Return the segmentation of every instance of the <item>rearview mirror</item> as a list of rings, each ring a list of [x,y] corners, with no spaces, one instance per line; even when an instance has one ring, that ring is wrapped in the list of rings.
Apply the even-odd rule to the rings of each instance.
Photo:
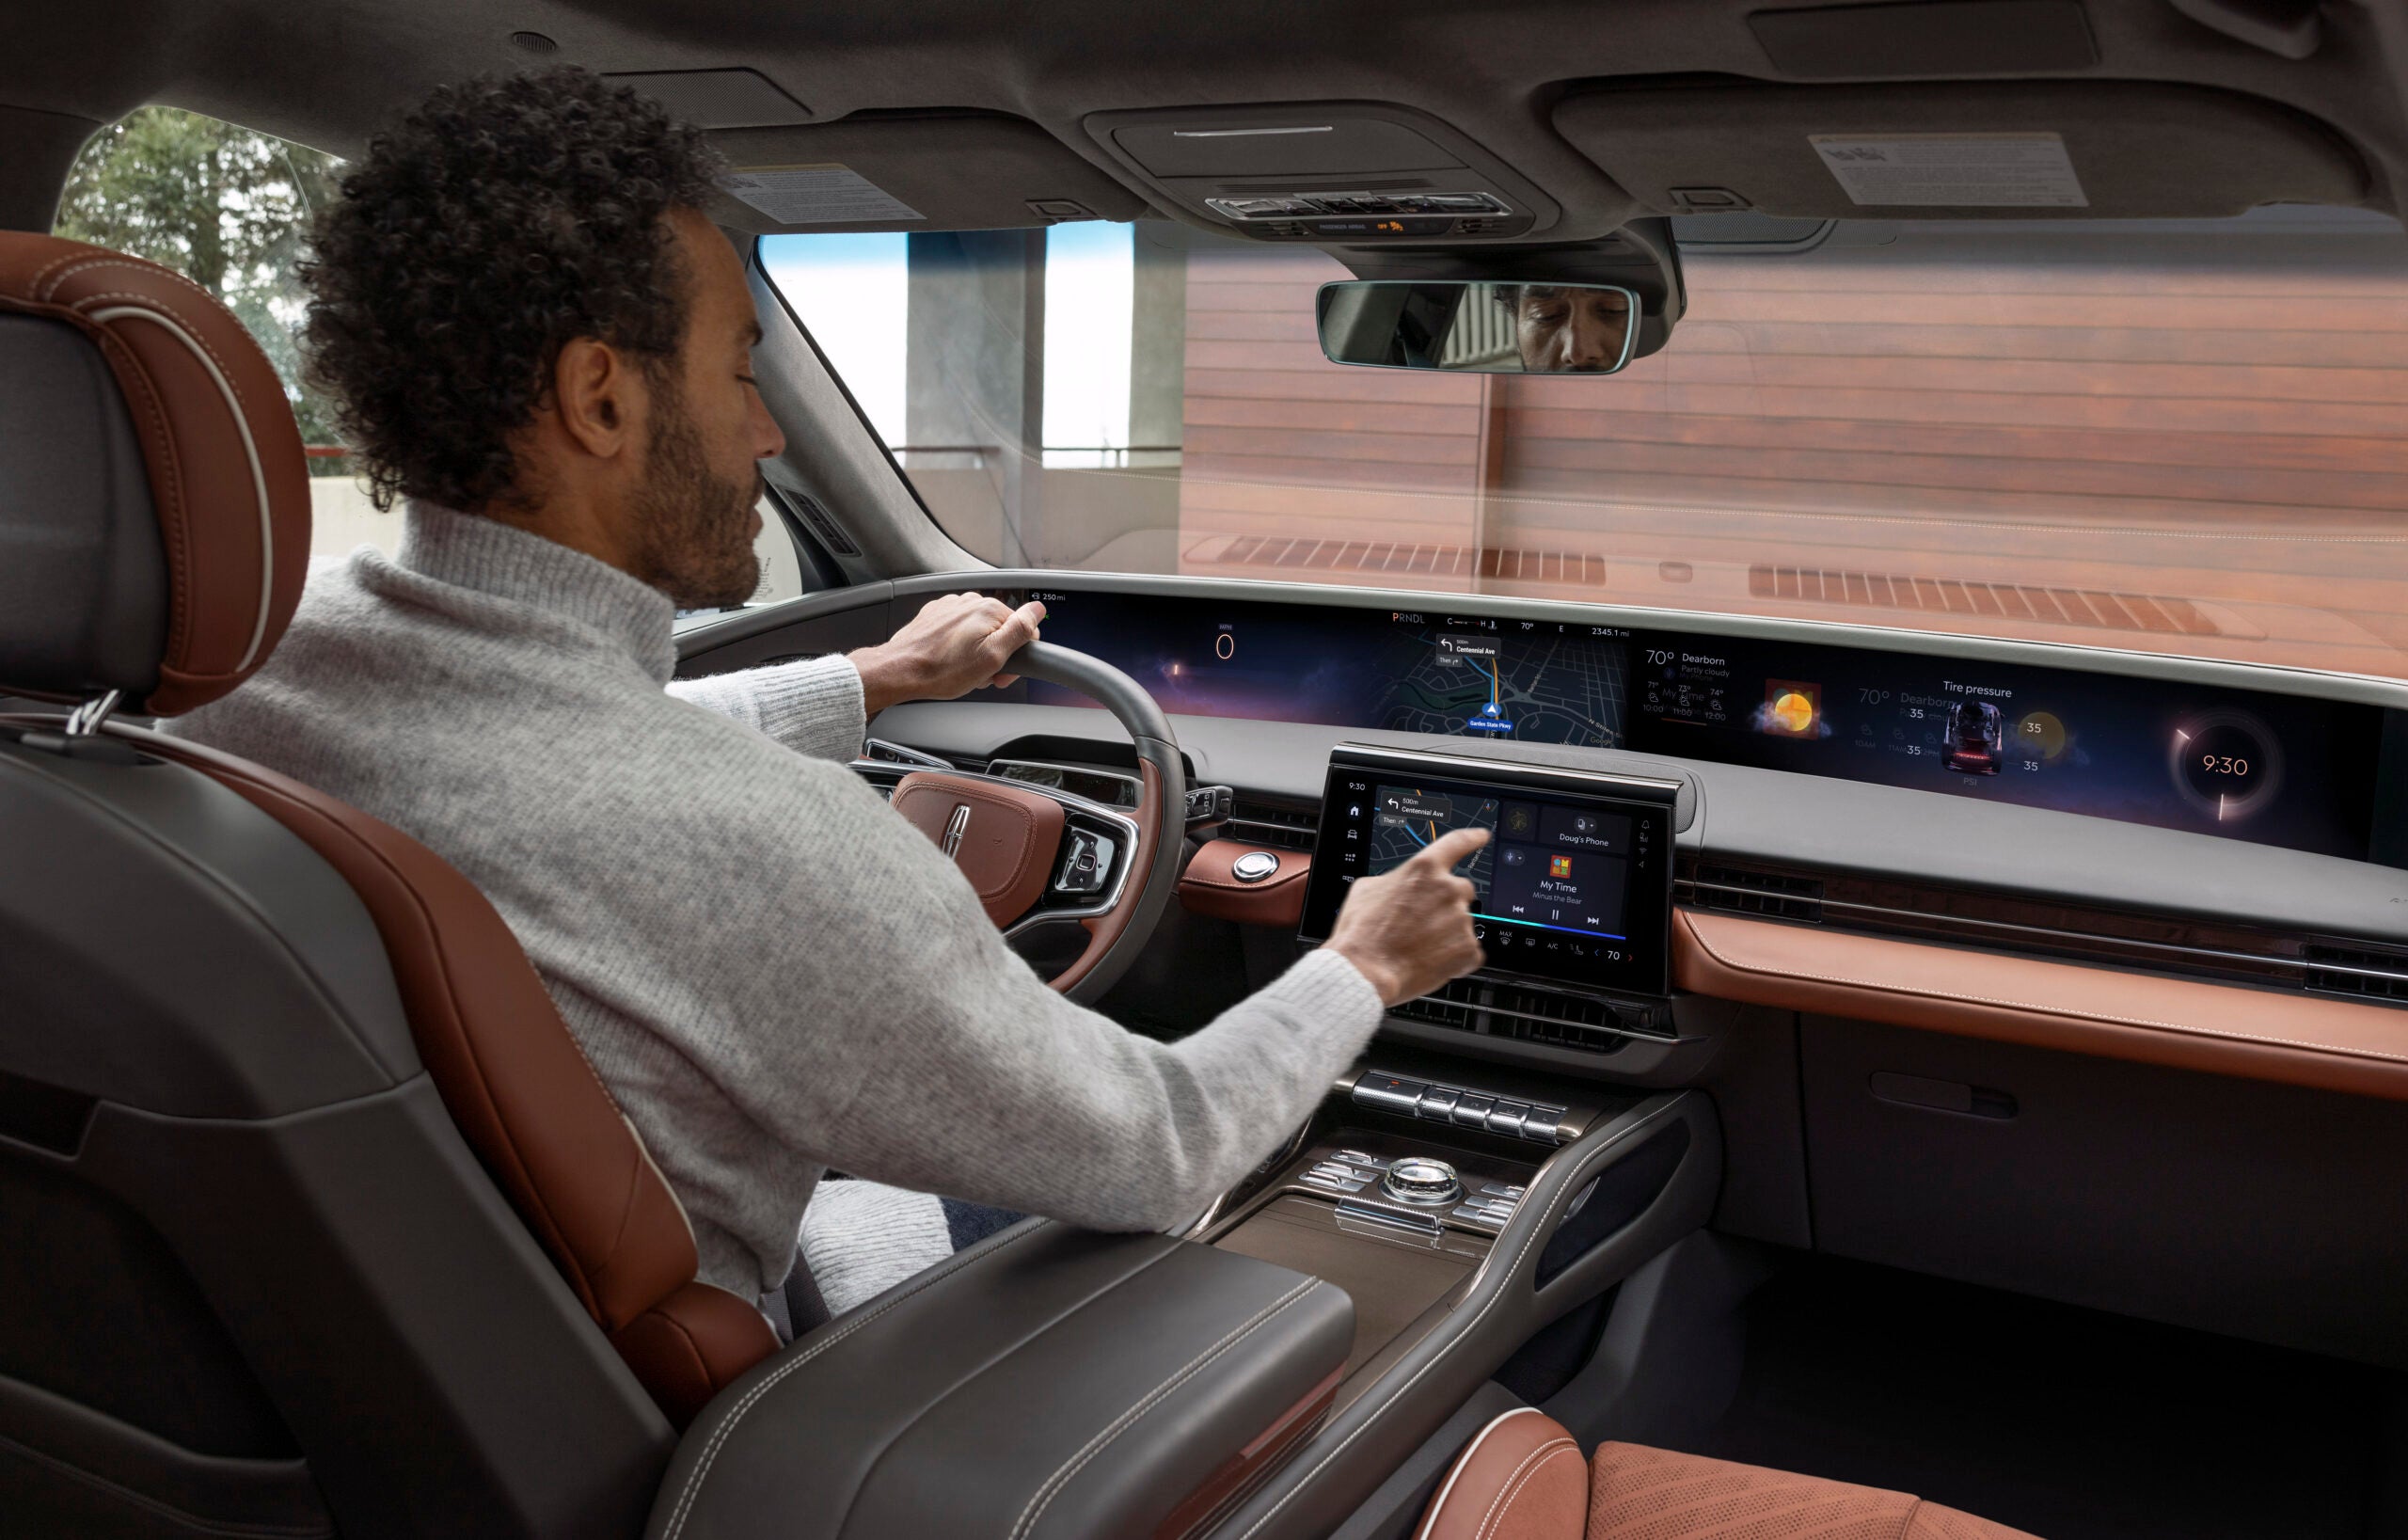
[[[1318,292],[1318,334],[1326,357],[1339,364],[1481,373],[1613,373],[1629,363],[1639,333],[1641,304],[1634,290],[1617,285],[1438,280],[1369,280],[1327,283]]]

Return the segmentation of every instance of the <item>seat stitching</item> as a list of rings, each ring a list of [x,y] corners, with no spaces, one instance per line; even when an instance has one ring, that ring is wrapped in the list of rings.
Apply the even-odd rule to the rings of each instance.
[[[1717,951],[1709,940],[1691,929],[1696,943],[1719,963],[1737,972],[1760,977],[1800,978],[1921,999],[1995,1006],[2076,1023],[2092,1022],[2150,1028],[2180,1035],[2194,1035],[2273,1047],[2313,1049],[2351,1056],[2408,1064],[2408,1056],[2372,1048],[2328,1043],[2299,1036],[2268,1036],[2231,1029],[2040,1004],[2008,998],[1950,992],[1929,987],[1872,980],[1792,968],[1772,969],[1733,960]]]
[[[1367,1409],[1362,1421],[1289,1488],[1258,1520],[1234,1540],[1250,1540],[1309,1484],[1310,1481],[1373,1426],[1380,1414],[1397,1405],[1406,1392],[1445,1359],[1445,1353],[1437,1353],[1382,1401]],[[1549,1209],[1568,1196],[1603,1156],[1624,1146],[1630,1139],[1677,1110],[1674,1103],[1593,1151],[1557,1188]],[[1538,1239],[1543,1226],[1533,1226],[1489,1299],[1453,1336],[1454,1341],[1464,1340],[1507,1295],[1506,1281],[1515,1275]]]
[[[92,248],[86,247],[81,249],[71,249],[56,257],[29,277],[26,286],[27,294],[41,303],[51,303],[55,285],[48,289],[42,287],[42,279],[61,268],[77,262],[95,259],[96,254]]]
[[[129,258],[118,253],[102,251],[58,272],[43,299],[50,303],[57,288],[75,273],[105,267],[121,267],[144,276],[162,277],[182,285],[194,294],[208,300],[213,307],[219,303],[214,295],[196,281],[171,268]]]
[[[247,421],[249,413],[232,372],[210,341],[199,324],[160,296],[138,291],[107,291],[79,297],[69,307],[80,313],[103,301],[121,300],[155,307],[176,319],[208,355],[223,375],[237,410]]]
[[[140,388],[143,409],[151,430],[151,438],[169,476],[166,486],[153,485],[154,497],[164,492],[163,539],[178,548],[169,556],[171,615],[184,633],[182,641],[188,643],[194,626],[189,588],[190,504],[185,492],[185,468],[164,406],[158,383],[128,342],[111,328],[85,321],[98,331],[104,357],[113,349],[121,356]],[[120,381],[120,395],[133,395]],[[111,357],[112,373],[116,373],[116,359]]]
[[[1490,1540],[1498,1531],[1513,1502],[1545,1465],[1567,1453],[1577,1455],[1577,1445],[1566,1437],[1545,1444],[1531,1452],[1516,1469],[1491,1505],[1475,1532],[1473,1540]]]
[[[1129,1408],[1056,1470],[1032,1498],[1007,1535],[1007,1540],[1023,1540],[1059,1492],[1089,1463],[1149,1410],[1241,1340],[1311,1291],[1321,1280],[1307,1278],[1212,1345]]]
[[[678,1540],[692,1502],[725,1440],[755,1404],[770,1389],[818,1355],[954,1273],[994,1256],[1029,1236],[1042,1231],[1042,1226],[1035,1226],[1000,1241],[992,1249],[954,1259],[950,1264],[930,1269],[921,1279],[889,1301],[815,1342],[808,1350],[795,1355],[747,1392],[714,1431],[682,1493],[663,1540]]]
[[[1502,1424],[1520,1415],[1545,1415],[1535,1407],[1524,1405],[1513,1408],[1494,1418],[1479,1431],[1457,1457],[1447,1477],[1426,1510],[1421,1522],[1413,1532],[1412,1540],[1429,1540],[1440,1515],[1457,1482],[1484,1442]]]

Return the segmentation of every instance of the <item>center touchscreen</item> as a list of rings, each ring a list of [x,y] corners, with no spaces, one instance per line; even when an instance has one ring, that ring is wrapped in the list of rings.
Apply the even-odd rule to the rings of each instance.
[[[1489,829],[1492,841],[1456,869],[1474,884],[1473,914],[1491,973],[1531,976],[1556,982],[1657,996],[1665,992],[1672,784],[1487,763],[1472,758],[1345,746],[1333,754],[1301,933],[1307,941],[1325,939],[1352,881],[1389,871],[1451,830],[1468,827]]]

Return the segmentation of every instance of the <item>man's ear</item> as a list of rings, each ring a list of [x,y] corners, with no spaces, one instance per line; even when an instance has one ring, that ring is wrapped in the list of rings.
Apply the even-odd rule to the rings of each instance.
[[[636,434],[649,404],[647,383],[626,356],[600,340],[580,337],[562,345],[554,367],[554,408],[564,433],[588,454],[610,460],[630,451],[636,443]]]

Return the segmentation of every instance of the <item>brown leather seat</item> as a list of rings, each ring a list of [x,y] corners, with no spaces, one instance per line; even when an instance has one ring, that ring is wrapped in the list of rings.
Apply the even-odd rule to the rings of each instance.
[[[1522,1408],[1491,1421],[1453,1465],[1416,1534],[1416,1540],[2035,1540],[2026,1533],[1904,1494],[1623,1443],[1606,1443],[1587,1461],[1563,1426],[1533,1408]]]
[[[116,692],[129,709],[173,716],[230,692],[267,659],[298,603],[309,548],[310,494],[299,433],[275,372],[245,328],[206,292],[157,264],[46,235],[0,231],[0,314],[54,323],[97,348],[131,421],[149,495],[111,500],[120,519],[146,504],[154,512],[166,572],[145,571],[149,540],[87,527],[64,542],[38,530],[0,554],[20,568],[5,597],[56,611],[59,625],[17,627],[0,659],[0,689],[84,699]],[[105,731],[210,776],[287,827],[347,881],[368,910],[388,958],[420,1056],[461,1133],[596,1324],[670,1419],[682,1427],[718,1389],[776,1348],[775,1333],[753,1304],[695,1279],[697,1249],[681,1206],[569,1034],[505,922],[464,877],[403,833],[261,767],[174,739],[111,724]]]

